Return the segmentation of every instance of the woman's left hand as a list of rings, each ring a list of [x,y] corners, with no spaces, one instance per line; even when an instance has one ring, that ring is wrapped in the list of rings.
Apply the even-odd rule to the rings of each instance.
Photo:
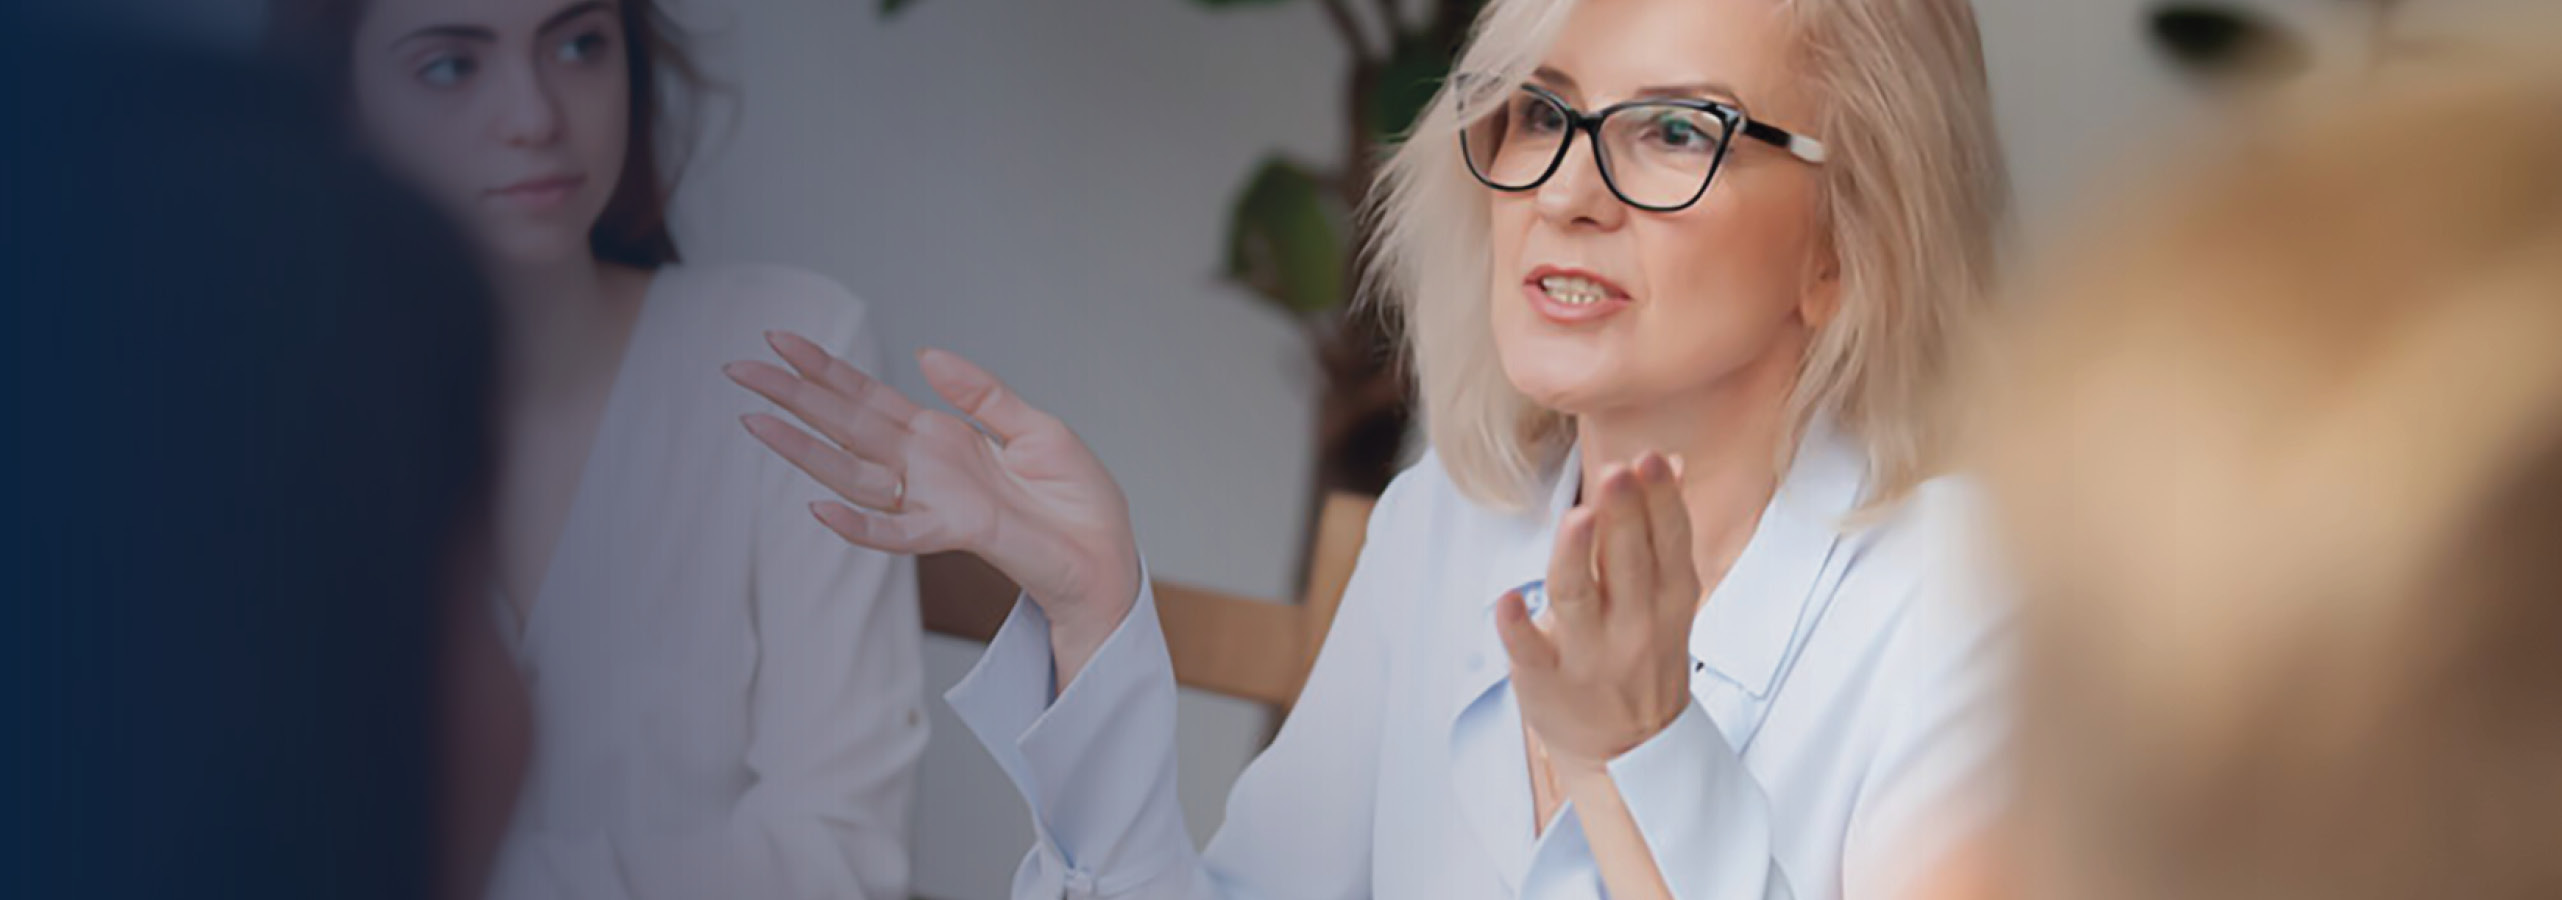
[[[1693,563],[1688,518],[1677,473],[1665,457],[1648,452],[1632,464],[1608,466],[1580,505],[1563,516],[1546,581],[1547,612],[1534,623],[1518,590],[1499,601],[1498,626],[1511,660],[1513,684],[1526,722],[1558,767],[1568,772],[1595,770],[1662,731],[1688,704],[1689,634],[1702,586]]]

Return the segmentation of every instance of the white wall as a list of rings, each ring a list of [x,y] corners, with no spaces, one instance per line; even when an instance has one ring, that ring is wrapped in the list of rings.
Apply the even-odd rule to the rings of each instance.
[[[2017,198],[2019,233],[2033,243],[2069,218],[2090,177],[2149,144],[2157,119],[2183,117],[2195,111],[2196,96],[2144,41],[2146,11],[2153,3],[2135,0],[1976,0],[1996,109]]]
[[[678,200],[680,240],[696,258],[782,260],[832,274],[870,302],[899,367],[889,380],[922,395],[908,349],[947,346],[986,364],[1077,428],[1125,484],[1155,574],[1256,596],[1283,597],[1292,581],[1308,473],[1313,378],[1291,325],[1216,278],[1226,201],[1263,152],[1284,147],[1320,160],[1341,141],[1334,103],[1342,55],[1313,3],[1213,13],[1183,0],[922,0],[891,22],[879,21],[874,0],[688,0],[686,16],[708,61],[741,95],[737,127],[691,170]],[[941,898],[1001,897],[1031,836],[1023,806],[994,764],[939,702],[919,792],[916,893]],[[1182,797],[1197,835],[1215,827],[1226,788],[1266,733],[1259,707],[1187,692],[1181,704]],[[928,687],[939,695],[974,662],[979,646],[935,637],[927,645]]]

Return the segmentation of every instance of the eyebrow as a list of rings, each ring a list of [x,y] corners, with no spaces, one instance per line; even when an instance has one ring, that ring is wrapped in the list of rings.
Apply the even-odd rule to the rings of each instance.
[[[1731,87],[1721,82],[1711,81],[1696,81],[1683,83],[1649,86],[1638,89],[1632,97],[1639,98],[1688,97],[1714,97],[1732,100],[1741,105],[1741,95]],[[1572,77],[1556,69],[1543,66],[1534,71],[1532,78],[1569,91],[1580,91]]]
[[[444,38],[488,42],[494,42],[497,38],[496,31],[485,26],[453,24],[442,24],[419,28],[394,41],[394,45],[424,38]],[[568,22],[595,12],[612,11],[614,4],[605,0],[583,0],[561,9],[546,18],[536,30],[537,34],[553,30]]]

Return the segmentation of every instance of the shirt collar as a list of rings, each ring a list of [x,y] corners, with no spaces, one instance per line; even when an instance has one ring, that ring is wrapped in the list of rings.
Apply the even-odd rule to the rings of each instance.
[[[1867,468],[1864,452],[1827,422],[1808,428],[1785,475],[1740,554],[1695,618],[1688,644],[1693,658],[1758,698],[1766,695],[1783,659],[1790,653],[1807,601],[1816,593],[1846,522],[1866,490]],[[1483,603],[1490,609],[1505,591],[1544,577],[1560,519],[1571,509],[1580,486],[1580,447],[1572,448],[1544,485],[1545,505],[1522,517],[1512,546],[1497,559],[1493,589],[1484,592]]]

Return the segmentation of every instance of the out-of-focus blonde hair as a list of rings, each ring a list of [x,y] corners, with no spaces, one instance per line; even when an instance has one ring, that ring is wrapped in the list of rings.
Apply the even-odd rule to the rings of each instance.
[[[1944,436],[1927,398],[1946,367],[1953,335],[1975,314],[1993,279],[1995,231],[2008,201],[1975,20],[1967,0],[1768,0],[1790,12],[1800,68],[1818,105],[1814,121],[1795,124],[1827,145],[1819,204],[1841,271],[1840,310],[1812,340],[1791,402],[1795,422],[1783,458],[1812,421],[1827,417],[1865,447],[1871,468],[1870,505],[1893,502],[1936,470]],[[1456,136],[1466,124],[1462,90],[1509,90],[1539,64],[1577,0],[1494,0],[1485,8],[1455,70],[1480,77],[1446,85],[1383,167],[1371,212],[1376,226],[1364,293],[1399,313],[1428,435],[1456,485],[1472,499],[1500,508],[1523,508],[1573,438],[1565,415],[1538,407],[1511,385],[1498,360],[1491,326],[1489,193],[1467,171]]]
[[[2271,128],[2205,171],[2155,181],[2177,190],[2063,257],[2015,307],[1979,457],[2024,602],[2021,849],[2030,863],[2023,895],[2093,900],[2460,897],[2495,900],[2562,897],[2562,78],[2481,70],[2415,87],[2363,91],[2327,112]]]

